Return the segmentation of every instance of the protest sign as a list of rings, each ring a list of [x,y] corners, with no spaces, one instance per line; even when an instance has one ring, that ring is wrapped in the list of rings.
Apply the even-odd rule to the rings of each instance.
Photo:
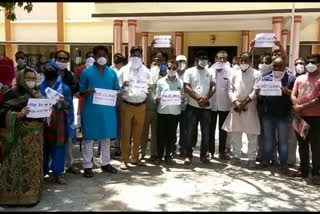
[[[154,47],[157,48],[170,48],[171,46],[171,36],[169,35],[157,35],[159,36],[154,36],[155,44],[154,42]]]
[[[148,90],[149,85],[148,87],[148,85],[149,81],[147,80],[138,80],[132,79],[131,81],[130,79],[129,87],[133,90],[141,90],[147,92]]]
[[[274,46],[275,38],[274,39],[275,35],[274,33],[259,33],[261,34],[257,34],[255,38],[255,46],[253,46],[258,48],[261,47],[261,48],[270,47],[272,48]]]
[[[40,99],[30,98],[28,101],[27,107],[28,107],[30,111],[28,115],[27,113],[27,118],[43,118],[50,117],[52,112],[52,108],[54,101],[49,99]]]
[[[161,97],[160,101],[161,105],[181,105],[181,92],[179,91],[164,91],[161,96]]]
[[[48,99],[51,99],[55,101],[55,103],[53,104],[55,104],[60,100],[58,99],[64,98],[64,95],[54,90],[49,87],[48,86],[45,90],[46,94]]]
[[[258,93],[262,96],[282,96],[282,91],[281,89],[282,85],[281,81],[260,81],[259,83],[260,93]]]
[[[114,90],[103,89],[95,88],[95,92],[93,98],[93,104],[108,106],[114,106],[116,105],[117,95],[118,92]]]

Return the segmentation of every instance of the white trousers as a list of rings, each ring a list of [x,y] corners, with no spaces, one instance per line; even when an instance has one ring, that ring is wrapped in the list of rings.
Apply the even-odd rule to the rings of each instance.
[[[93,146],[95,142],[97,142],[101,144],[101,151],[100,156],[101,166],[104,166],[110,164],[110,139],[104,139],[106,140],[94,141],[84,141],[83,146],[83,168],[85,169],[94,167],[93,166],[93,161],[92,163],[93,153]]]
[[[66,160],[65,164],[66,168],[70,168],[73,164],[73,146],[74,146],[72,142],[71,138],[68,138],[66,148]]]
[[[242,132],[231,132],[230,135],[230,142],[232,146],[233,150],[233,156],[237,158],[241,159],[242,141]],[[248,134],[247,133],[248,140],[248,152],[247,152],[249,161],[250,160],[256,160],[257,146],[258,135]]]

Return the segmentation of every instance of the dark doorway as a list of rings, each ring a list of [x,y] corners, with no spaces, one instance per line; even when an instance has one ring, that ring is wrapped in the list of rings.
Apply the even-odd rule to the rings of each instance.
[[[214,63],[214,59],[219,50],[223,50],[227,52],[228,54],[228,60],[230,63],[231,65],[232,58],[235,56],[237,56],[237,46],[219,46],[215,47],[205,46],[189,46],[188,49],[188,67],[190,67],[194,66],[194,61],[197,51],[202,50],[207,51],[208,53],[209,60],[211,63],[212,64]]]

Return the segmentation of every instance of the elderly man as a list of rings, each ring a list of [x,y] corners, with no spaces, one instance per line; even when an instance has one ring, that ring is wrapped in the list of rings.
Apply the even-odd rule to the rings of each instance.
[[[260,126],[257,111],[256,94],[258,91],[258,83],[260,79],[259,71],[256,70],[251,67],[251,57],[249,53],[245,52],[240,55],[240,66],[241,72],[234,72],[228,85],[229,94],[228,94],[232,104],[231,110],[225,121],[222,128],[226,131],[230,133],[230,138],[233,148],[233,153],[232,164],[239,164],[241,161],[242,139],[242,133],[246,133],[249,141],[248,150],[248,159],[249,157],[248,166],[250,168],[255,168],[256,163],[257,138],[260,133]]]
[[[231,103],[228,97],[228,82],[230,81],[232,73],[234,72],[232,68],[226,64],[228,55],[226,51],[219,51],[216,56],[215,63],[210,69],[213,77],[216,83],[216,91],[213,96],[211,102],[211,128],[210,137],[209,150],[212,159],[214,158],[215,148],[215,134],[217,119],[219,116],[219,158],[227,160],[230,158],[226,154],[226,149],[227,133],[221,128],[224,122],[229,113],[231,107]]]

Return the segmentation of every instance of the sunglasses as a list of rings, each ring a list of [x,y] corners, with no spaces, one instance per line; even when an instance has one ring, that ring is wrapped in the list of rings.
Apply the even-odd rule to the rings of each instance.
[[[68,60],[68,58],[61,57],[57,57],[57,60]]]

